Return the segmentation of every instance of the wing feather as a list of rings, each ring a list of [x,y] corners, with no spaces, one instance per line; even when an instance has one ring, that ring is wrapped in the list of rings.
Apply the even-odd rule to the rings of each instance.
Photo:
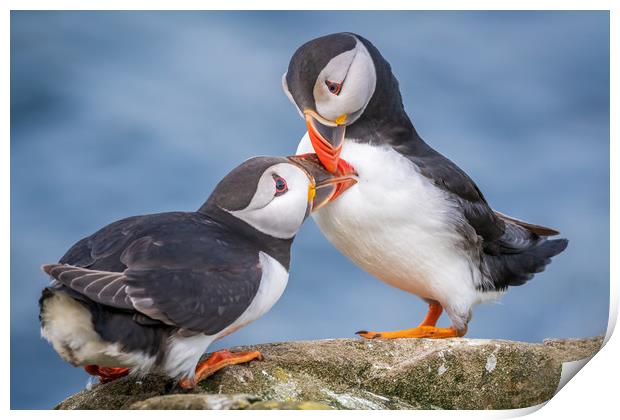
[[[113,224],[79,242],[62,258],[60,263],[43,266],[43,270],[60,283],[91,300],[105,306],[134,312],[140,323],[153,324],[160,322],[186,330],[215,334],[235,321],[249,306],[258,290],[262,274],[256,246],[248,241],[230,241],[230,233],[217,224],[205,220],[206,216],[195,213],[166,213],[127,219]]]
[[[123,273],[92,270],[85,268],[77,267],[66,264],[49,264],[42,267],[45,272],[53,278],[69,288],[82,294],[92,300],[105,305],[121,309],[133,309],[126,291],[126,278]]]

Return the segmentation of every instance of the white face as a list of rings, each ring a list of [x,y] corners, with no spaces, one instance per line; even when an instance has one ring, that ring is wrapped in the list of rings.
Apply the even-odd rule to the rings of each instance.
[[[260,177],[255,194],[246,208],[234,211],[223,209],[242,220],[261,232],[274,237],[284,239],[292,238],[300,228],[309,210],[309,189],[311,185],[311,181],[303,170],[292,164],[286,163],[279,163],[268,168]]]
[[[313,89],[313,95],[317,113],[328,121],[335,122],[344,115],[348,117],[341,122],[347,125],[353,123],[363,112],[373,95],[376,87],[376,73],[373,61],[367,49],[361,41],[357,40],[355,48],[340,54],[331,59],[318,76]],[[286,73],[283,74],[282,81],[283,89],[290,101],[297,107],[288,87],[286,79]],[[302,110],[297,109],[303,117]]]
[[[376,84],[376,75],[373,60],[362,42],[357,41],[355,48],[340,54],[329,61],[320,73],[315,83],[313,93],[316,105],[316,110],[321,116],[330,121],[335,121],[344,115],[348,117],[345,123],[352,123],[351,119],[359,117],[369,102],[374,92]]]

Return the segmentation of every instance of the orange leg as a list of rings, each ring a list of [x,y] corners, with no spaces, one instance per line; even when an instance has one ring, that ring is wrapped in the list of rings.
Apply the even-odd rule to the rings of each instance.
[[[425,318],[419,326],[430,326],[434,327],[436,324],[443,311],[442,307],[439,303],[435,302],[429,303],[429,308]]]
[[[404,330],[389,332],[358,331],[357,334],[364,338],[370,339],[374,339],[378,338],[383,339],[408,338],[442,338],[461,337],[465,335],[467,329],[460,331],[453,327],[445,328],[440,328],[435,326],[443,310],[442,306],[436,302],[431,302],[426,317],[418,327]]]
[[[125,376],[129,374],[130,370],[129,368],[111,367],[101,367],[97,365],[87,365],[83,368],[91,375],[99,377],[99,383],[107,383],[117,379]]]
[[[195,387],[198,382],[212,375],[219,370],[227,366],[248,362],[252,360],[262,360],[262,356],[259,351],[241,352],[234,353],[227,350],[222,351],[214,352],[205,360],[198,363],[194,378],[190,379],[186,378],[179,381],[179,385],[185,389],[191,389]]]

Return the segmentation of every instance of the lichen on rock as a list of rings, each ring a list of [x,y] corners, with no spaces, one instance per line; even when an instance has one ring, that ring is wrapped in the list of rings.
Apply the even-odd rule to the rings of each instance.
[[[263,353],[264,360],[228,367],[202,382],[189,394],[168,379],[151,375],[140,380],[125,378],[79,392],[57,405],[59,409],[284,409],[500,409],[527,407],[545,402],[553,396],[558,386],[563,363],[593,356],[602,344],[602,337],[584,339],[546,340],[542,343],[527,343],[502,340],[452,339],[440,340],[418,339],[380,340],[337,339],[266,344],[251,347]]]
[[[173,394],[153,397],[145,400],[136,402],[129,406],[130,409],[172,409],[176,410],[193,409],[219,410],[240,409],[246,409],[259,400],[255,397],[250,395],[242,394]]]

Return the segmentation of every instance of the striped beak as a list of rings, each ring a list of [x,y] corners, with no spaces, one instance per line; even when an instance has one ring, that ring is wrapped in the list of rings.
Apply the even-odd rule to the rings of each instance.
[[[305,171],[311,181],[308,198],[312,203],[312,212],[316,211],[335,199],[352,186],[357,183],[357,174],[351,166],[342,160],[335,173],[328,172],[319,159],[315,153],[292,156],[287,158]]]
[[[311,110],[304,110],[304,116],[311,143],[318,158],[325,168],[332,173],[336,173],[346,129],[346,125],[341,125],[324,119],[315,112]]]

